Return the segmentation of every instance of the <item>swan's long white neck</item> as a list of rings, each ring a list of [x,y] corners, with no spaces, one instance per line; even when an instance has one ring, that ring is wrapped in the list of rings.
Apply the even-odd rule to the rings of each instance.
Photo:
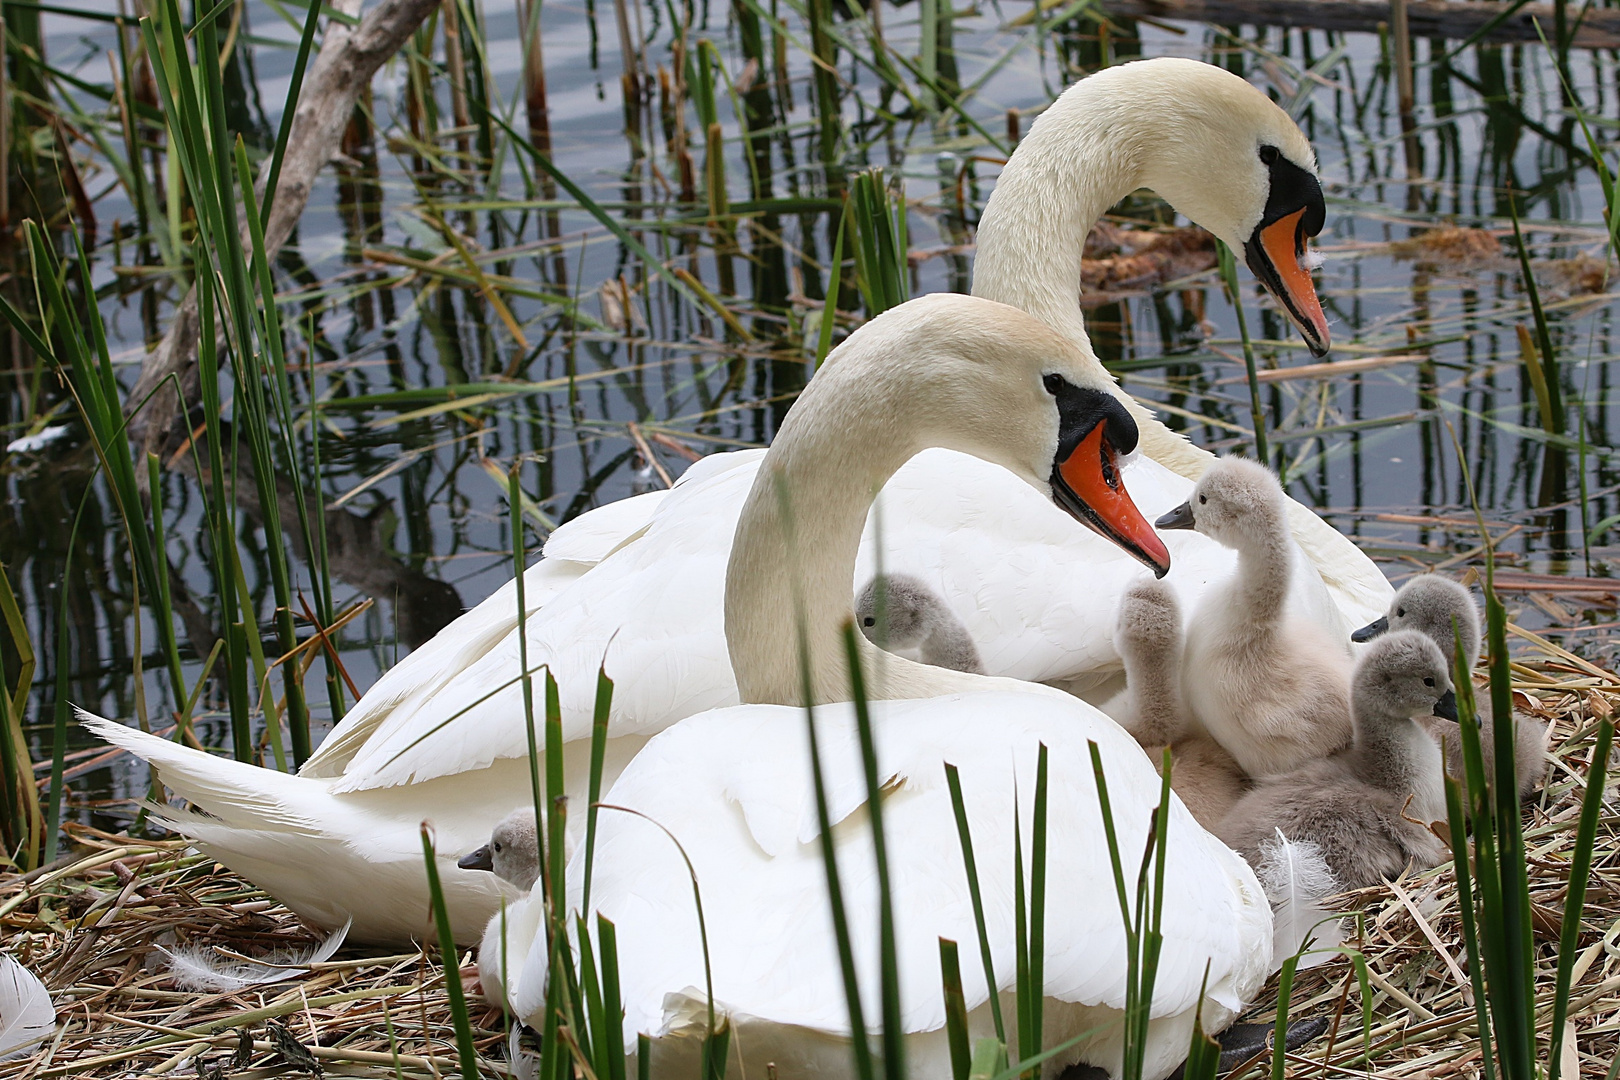
[[[1140,121],[1118,115],[1104,95],[1087,92],[1090,79],[1076,85],[1038,118],[994,188],[979,225],[973,273],[972,294],[1023,308],[1093,355],[1079,306],[1082,289],[1082,250],[1091,228],[1111,206],[1147,183],[1141,161],[1144,140]]]
[[[804,682],[800,664],[801,626],[815,702],[848,701],[851,696],[843,626],[853,618],[853,580],[861,535],[870,505],[883,484],[918,451],[943,446],[1015,468],[1006,458],[1009,424],[1031,428],[1031,419],[1001,411],[1007,400],[991,388],[999,365],[940,362],[919,368],[917,357],[930,355],[930,342],[899,333],[874,352],[831,357],[799,399],[778,432],[741,512],[727,572],[725,607],[728,647],[741,698],[746,703],[804,704]],[[854,634],[871,698],[908,698],[1026,684],[913,663],[879,651],[858,633]],[[967,297],[941,297],[942,303],[968,304]],[[926,314],[927,299],[906,306]],[[928,335],[927,325],[917,323],[917,334]],[[1055,409],[1050,440],[1056,446]]]

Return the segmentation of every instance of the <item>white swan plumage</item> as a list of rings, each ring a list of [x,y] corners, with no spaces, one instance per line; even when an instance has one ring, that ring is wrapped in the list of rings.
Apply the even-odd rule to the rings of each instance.
[[[1044,489],[1080,519],[1094,512],[1119,543],[1161,570],[1168,560],[1123,490],[1084,499],[1087,446],[1130,448],[1136,426],[1060,337],[1013,309],[970,297],[930,296],[885,313],[853,335],[795,403],[744,499],[726,569],[725,635],[741,696],[759,702],[692,715],[652,738],[603,797],[591,905],[616,923],[627,1037],[654,1035],[654,1070],[674,1076],[692,1048],[690,1002],[705,970],[686,859],[702,890],[716,1006],[748,1018],[736,1045],[747,1075],[775,1060],[783,1075],[832,1075],[847,1071],[849,1030],[838,957],[827,907],[802,697],[816,700],[831,829],[864,993],[875,1003],[877,900],[871,807],[858,753],[842,635],[850,633],[850,583],[872,492],[923,448],[945,446],[999,463],[1006,483]],[[997,980],[964,972],[981,1031],[989,995],[1013,988],[1013,821],[1028,840],[1038,747],[1050,748],[1045,992],[1054,1040],[1092,1032],[1049,1064],[1050,1075],[1074,1060],[1118,1068],[1127,971],[1123,931],[1088,743],[1096,742],[1108,781],[1125,872],[1134,881],[1161,783],[1134,739],[1096,708],[1051,687],[915,664],[852,637],[869,687],[894,901],[908,1076],[939,1076],[945,1049],[937,938],[973,942],[976,933],[944,767],[958,765],[980,865]],[[1164,900],[1167,941],[1155,991],[1146,1076],[1165,1077],[1184,1054],[1208,965],[1211,990],[1201,1014],[1213,1030],[1225,1025],[1264,981],[1271,947],[1271,912],[1254,874],[1171,797]],[[580,904],[582,853],[570,865],[571,901]]]
[[[1266,221],[1281,188],[1267,180],[1286,165],[1289,184],[1314,183],[1314,159],[1303,135],[1264,95],[1228,72],[1191,61],[1160,59],[1111,68],[1072,87],[1035,125],[1002,175],[980,231],[975,291],[1014,302],[1055,328],[1079,350],[1078,371],[1133,410],[1145,450],[1123,464],[1127,483],[1161,495],[1148,501],[1155,510],[1180,502],[1208,457],[1133,405],[1095,359],[1075,305],[1084,237],[1098,214],[1138,186],[1152,186],[1230,244],[1256,249],[1294,218]],[[464,616],[378,681],[302,769],[303,795],[278,792],[269,807],[259,784],[238,776],[230,829],[199,818],[178,821],[226,863],[236,857],[250,877],[322,925],[341,924],[336,908],[418,875],[413,898],[425,896],[419,872],[396,853],[413,848],[419,818],[433,818],[445,851],[476,845],[498,814],[527,796],[526,743],[518,700],[515,583]],[[594,511],[558,530],[526,577],[528,607],[545,615],[528,622],[530,664],[549,666],[561,689],[571,791],[583,796],[584,747],[600,665],[616,679],[609,780],[651,734],[689,714],[747,699],[738,693],[717,610],[730,533],[762,454],[754,451],[705,457],[673,489]],[[885,494],[885,568],[916,574],[936,587],[973,634],[989,672],[1053,682],[1101,698],[1121,668],[1111,640],[1110,590],[1120,593],[1144,573],[1108,544],[1071,528],[1045,497],[1008,484],[999,466],[939,448],[906,466]],[[1290,525],[1308,567],[1302,601],[1344,633],[1387,608],[1390,589],[1369,559],[1308,510],[1290,502]],[[292,862],[271,866],[260,837],[282,827],[252,823],[261,811],[319,823],[329,799],[398,836],[359,845],[317,825],[280,848]],[[492,909],[493,891],[461,888],[450,872],[458,932],[474,938]],[[417,921],[356,918],[355,939],[397,940],[421,932]],[[1177,543],[1177,588],[1219,579],[1190,545]],[[1294,302],[1314,308],[1308,277],[1293,274]],[[159,772],[184,796],[183,769],[172,761]],[[1285,262],[1304,247],[1302,231],[1275,253]],[[327,862],[318,884],[304,872],[312,854]],[[1318,307],[1309,333],[1326,341]],[[218,802],[230,784],[214,783],[205,792]],[[498,796],[507,805],[491,815],[484,800]],[[255,849],[235,851],[234,829]],[[934,563],[907,563],[907,549]]]

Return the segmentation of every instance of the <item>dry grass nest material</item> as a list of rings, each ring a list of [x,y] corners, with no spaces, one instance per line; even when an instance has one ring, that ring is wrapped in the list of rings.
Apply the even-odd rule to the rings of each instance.
[[[176,841],[143,841],[76,827],[74,860],[49,872],[0,878],[0,920],[6,949],[46,982],[59,1014],[56,1034],[28,1057],[5,1063],[0,1074],[23,1077],[199,1076],[202,1080],[313,1072],[316,1063],[331,1075],[456,1076],[453,1029],[440,960],[425,949],[378,957],[347,949],[299,977],[231,993],[194,993],[179,987],[156,946],[170,938],[185,944],[213,943],[251,957],[314,944],[320,938],[264,893]],[[1362,912],[1354,935],[1371,973],[1373,1028],[1363,1041],[1358,982],[1350,963],[1340,958],[1298,975],[1290,1015],[1338,1017],[1330,1033],[1288,1055],[1290,1077],[1472,1078],[1481,1072],[1453,874],[1448,866],[1345,896],[1345,908]],[[1547,1022],[1567,870],[1598,717],[1608,715],[1620,694],[1620,678],[1531,634],[1531,651],[1513,665],[1520,704],[1552,722],[1548,783],[1525,813],[1538,951],[1537,987]],[[1598,834],[1570,1010],[1582,1077],[1602,1078],[1620,1049],[1620,819],[1607,807]],[[504,1074],[505,1018],[475,994],[470,999],[475,1038],[486,1073]],[[1274,982],[1249,1020],[1266,1020],[1277,999]]]

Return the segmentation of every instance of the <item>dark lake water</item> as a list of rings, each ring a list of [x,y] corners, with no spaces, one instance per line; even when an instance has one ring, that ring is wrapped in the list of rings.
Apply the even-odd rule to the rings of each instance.
[[[806,377],[824,291],[831,229],[802,11],[783,1],[787,90],[746,57],[727,5],[692,8],[691,40],[713,40],[725,75],[716,98],[736,227],[722,240],[681,195],[681,164],[660,110],[659,69],[669,70],[679,5],[625,6],[647,88],[639,109],[627,110],[615,7],[550,0],[541,15],[554,164],[651,248],[723,299],[738,329],[674,292],[567,194],[540,182],[503,136],[493,176],[466,181],[412,153],[404,63],[396,58],[373,83],[372,118],[323,177],[276,270],[302,399],[319,399],[324,500],[352,516],[354,541],[333,571],[336,602],[377,601],[338,634],[344,668],[361,690],[414,643],[511,577],[505,471],[520,458],[533,547],[554,524],[677,475],[693,454],[767,442]],[[999,140],[1083,72],[1132,54],[1198,56],[1237,69],[1292,110],[1315,144],[1330,205],[1319,291],[1334,327],[1334,360],[1367,360],[1358,374],[1268,380],[1261,391],[1274,455],[1292,492],[1402,574],[1428,565],[1463,565],[1477,544],[1468,479],[1499,543],[1516,617],[1599,659],[1611,659],[1612,594],[1546,585],[1533,575],[1612,576],[1615,532],[1592,529],[1620,510],[1612,437],[1615,289],[1609,278],[1602,189],[1548,48],[1416,41],[1416,160],[1407,162],[1393,76],[1379,35],[1126,22],[1101,35],[1085,17],[1029,26],[1027,2],[958,11],[954,54],[968,114]],[[150,616],[137,606],[122,526],[63,389],[13,342],[4,371],[4,442],[57,423],[68,430],[49,446],[0,458],[9,511],[0,522],[0,551],[39,659],[27,722],[36,755],[47,756],[58,672],[65,667],[70,700],[115,717],[143,712],[158,727],[173,708]],[[1133,394],[1166,405],[1166,420],[1213,450],[1253,450],[1235,311],[1211,270],[1157,287],[1131,289],[1087,310],[1095,345]],[[841,54],[849,164],[877,163],[905,177],[914,293],[968,287],[973,223],[995,182],[998,152],[956,118],[919,116],[847,52]],[[127,389],[183,290],[156,242],[141,243],[130,198],[90,142],[74,144],[99,222],[90,264],[118,372]],[[229,113],[251,144],[268,146],[286,93],[299,11],[253,3],[235,39],[242,87]],[[181,637],[187,683],[199,678],[212,624],[203,512],[195,479],[172,471],[161,482],[176,591],[193,605]],[[1551,463],[1519,332],[1533,320],[1512,238],[1511,189],[1551,329],[1572,448]],[[1611,169],[1620,107],[1613,54],[1572,51],[1567,74]],[[110,25],[50,15],[47,54],[55,66],[97,86],[109,83]],[[518,12],[498,3],[484,10],[487,61],[502,113],[524,129]],[[1263,370],[1313,361],[1244,270],[1242,298]],[[900,55],[918,55],[918,7],[882,7],[884,40]],[[260,534],[245,525],[239,540],[268,635],[271,606]],[[521,343],[435,223],[453,226],[500,292]],[[544,386],[457,402],[412,391],[505,379]],[[137,775],[76,780],[75,799],[141,793]],[[1118,210],[1144,226],[1173,220],[1161,202],[1137,196]],[[115,137],[104,104],[76,90],[84,129]],[[682,120],[694,167],[703,169],[702,129],[689,106]],[[205,685],[202,716],[220,716],[225,690]],[[749,155],[737,111],[760,108]],[[17,676],[16,642],[7,637],[7,681]],[[205,739],[226,739],[218,720],[200,725]]]

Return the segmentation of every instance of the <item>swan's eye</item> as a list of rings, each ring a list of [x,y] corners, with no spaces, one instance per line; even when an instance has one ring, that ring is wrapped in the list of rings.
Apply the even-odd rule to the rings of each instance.
[[[498,842],[494,842],[492,845],[493,849],[496,853],[500,853],[502,850],[502,845]]]
[[[1207,496],[1200,494],[1198,500],[1200,504],[1207,504]]]
[[[1054,396],[1058,395],[1064,384],[1063,378],[1056,374],[1048,374],[1043,377],[1043,386],[1048,393]]]
[[[1432,688],[1436,685],[1434,677],[1425,677],[1424,681],[1424,685]]]
[[[863,618],[863,625],[867,627],[871,627],[875,625],[875,617],[869,616]]]
[[[1259,150],[1259,156],[1262,162],[1269,166],[1276,163],[1280,155],[1276,147],[1269,145],[1263,145]]]
[[[1396,613],[1396,618],[1403,618],[1405,614],[1403,606],[1402,608],[1397,608]]]

